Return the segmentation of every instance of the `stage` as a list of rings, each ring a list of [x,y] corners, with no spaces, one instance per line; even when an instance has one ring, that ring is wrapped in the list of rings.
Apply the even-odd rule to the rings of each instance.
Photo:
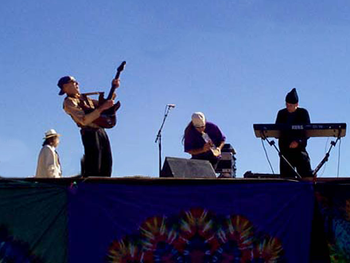
[[[275,178],[253,179],[249,178],[209,179],[152,178],[136,176],[125,178],[107,178],[17,179],[1,178],[0,183],[0,259],[8,262],[187,262],[349,262],[350,258],[350,180],[333,178],[312,180],[288,180]]]

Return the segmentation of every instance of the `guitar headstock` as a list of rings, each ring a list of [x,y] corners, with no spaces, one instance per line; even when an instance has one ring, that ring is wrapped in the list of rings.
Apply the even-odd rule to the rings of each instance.
[[[117,69],[117,73],[116,74],[115,79],[118,79],[120,75],[120,73],[124,70],[126,63],[126,61],[123,61]]]
[[[126,61],[123,61],[117,69],[118,72],[120,72],[124,70],[126,63]]]

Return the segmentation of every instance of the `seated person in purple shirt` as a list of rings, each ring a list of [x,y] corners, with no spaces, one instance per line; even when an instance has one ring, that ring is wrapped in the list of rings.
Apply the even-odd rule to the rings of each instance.
[[[226,138],[215,124],[206,121],[204,114],[201,112],[196,112],[192,114],[192,120],[187,126],[184,132],[184,151],[192,155],[192,159],[196,159],[209,160],[215,169],[215,167],[221,155],[221,150],[225,143]]]

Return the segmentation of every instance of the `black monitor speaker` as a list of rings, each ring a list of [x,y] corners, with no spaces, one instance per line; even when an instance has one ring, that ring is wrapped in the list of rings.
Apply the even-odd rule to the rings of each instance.
[[[187,178],[216,178],[216,174],[210,162],[206,160],[202,160],[190,159],[170,157],[166,157],[163,166],[160,177],[164,177]]]

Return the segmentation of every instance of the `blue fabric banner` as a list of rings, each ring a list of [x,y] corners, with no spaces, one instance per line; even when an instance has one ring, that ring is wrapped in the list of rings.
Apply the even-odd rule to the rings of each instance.
[[[12,181],[0,180],[0,262],[11,263],[63,263],[67,262],[67,244],[68,240],[67,225],[67,187],[53,184],[28,182],[24,181]]]
[[[314,201],[312,184],[304,182],[236,183],[203,183],[194,181],[169,182],[159,183],[101,184],[80,183],[71,188],[68,195],[69,262],[293,262],[309,262],[310,235]]]

